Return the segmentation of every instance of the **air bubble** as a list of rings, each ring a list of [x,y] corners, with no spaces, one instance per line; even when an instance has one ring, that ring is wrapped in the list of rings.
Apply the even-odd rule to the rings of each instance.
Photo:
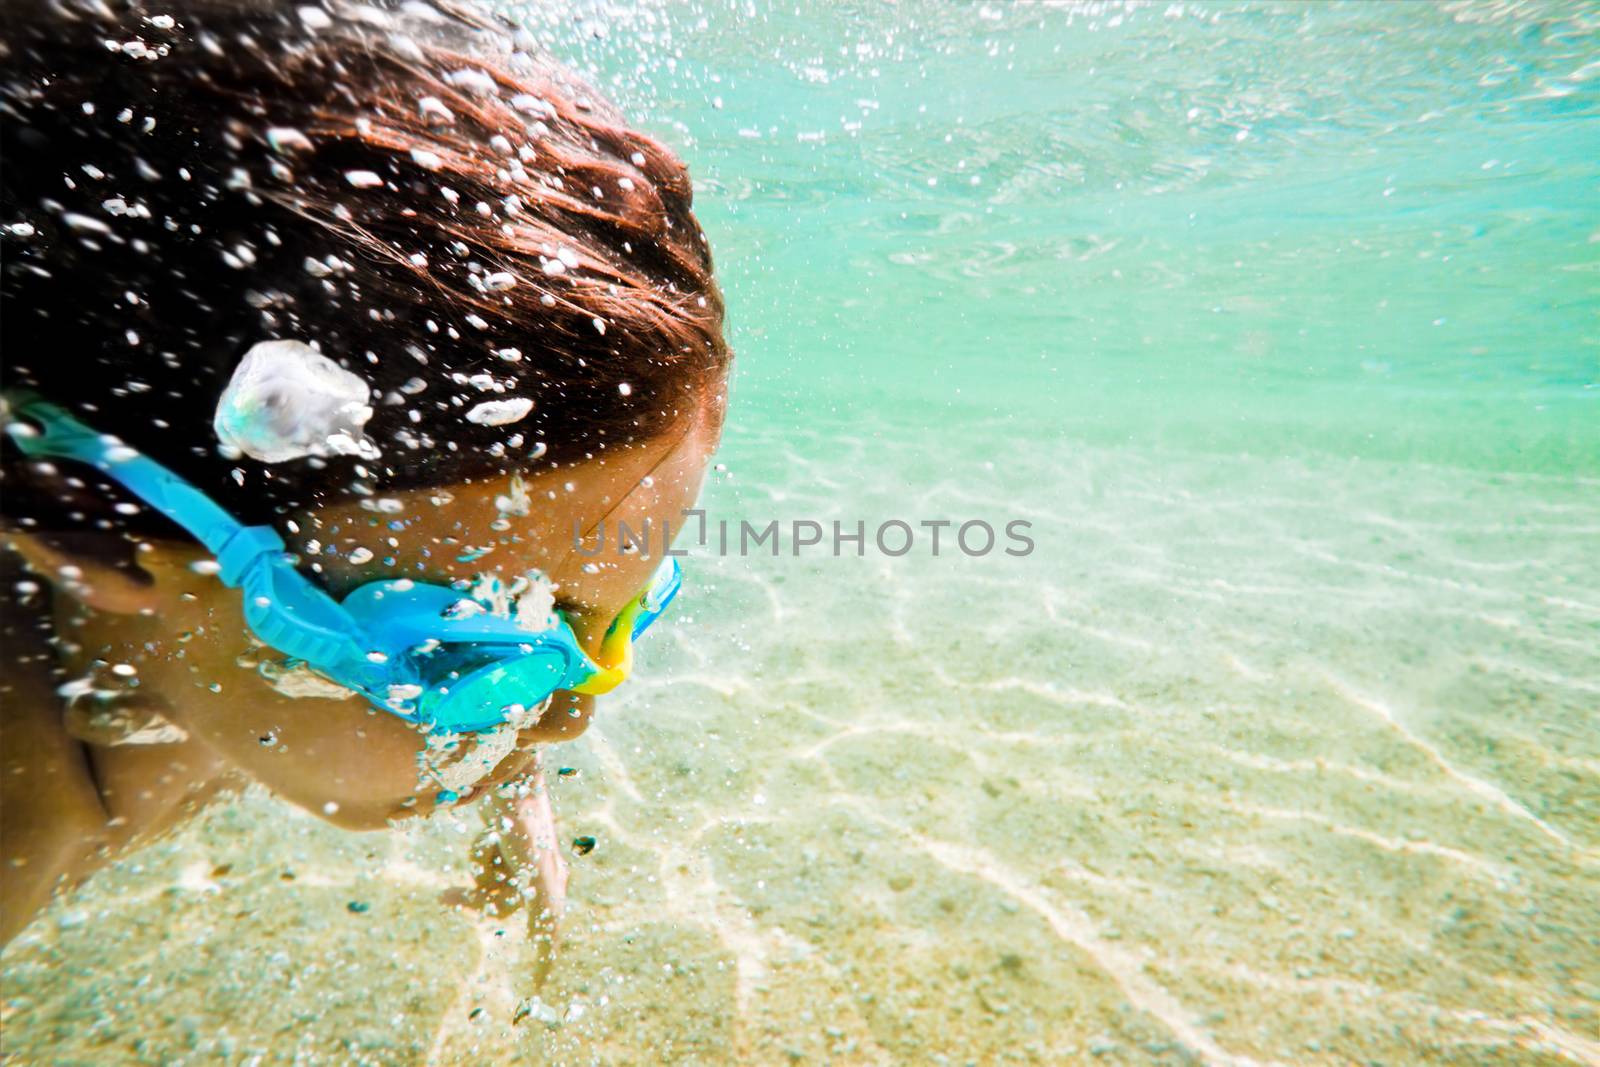
[[[441,100],[433,96],[426,96],[419,100],[418,104],[419,112],[424,120],[434,125],[446,125],[453,124],[455,120],[455,115]]]
[[[511,399],[486,401],[478,404],[468,411],[465,419],[475,424],[488,426],[503,425],[516,422],[527,416],[532,410],[534,405],[531,399],[523,397],[509,398]]]

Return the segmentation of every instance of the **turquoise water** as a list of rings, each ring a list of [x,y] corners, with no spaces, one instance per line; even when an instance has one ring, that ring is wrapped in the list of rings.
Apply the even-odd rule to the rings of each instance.
[[[1106,440],[1451,461],[1554,473],[1595,472],[1596,76],[1593,5],[1079,5],[925,3],[806,6],[799,14],[715,8],[618,16],[579,49],[618,98],[673,136],[697,170],[702,218],[712,230],[742,355],[739,400],[746,415],[814,417],[820,399],[843,415],[933,410],[948,418],[1001,414],[1036,434],[1061,431]]]
[[[1030,556],[695,557],[679,619],[650,638],[644,677],[559,757],[583,773],[556,786],[562,830],[600,841],[576,867],[567,948],[533,1020],[512,1024],[529,967],[516,933],[437,903],[464,875],[471,814],[381,835],[347,835],[253,792],[97,878],[6,951],[8,1047],[21,1063],[1026,1063],[1567,1064],[1600,1062],[1600,403],[1599,7],[1578,4],[1352,5],[840,3],[791,7],[695,4],[524,13],[534,28],[689,160],[727,294],[738,364],[725,443],[704,502],[713,517],[754,520],[1028,519],[1038,546]]]

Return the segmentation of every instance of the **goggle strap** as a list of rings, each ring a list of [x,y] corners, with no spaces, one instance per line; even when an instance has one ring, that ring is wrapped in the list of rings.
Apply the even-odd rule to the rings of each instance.
[[[217,558],[219,579],[230,588],[246,588],[245,617],[252,631],[269,646],[319,667],[342,663],[362,666],[361,628],[336,601],[301,575],[282,557],[287,545],[272,526],[244,526],[194,486],[160,464],[110,436],[98,434],[55,405],[30,397],[8,398],[15,413],[39,426],[38,432],[10,432],[20,449],[29,456],[69,459],[95,466],[193,535]],[[315,605],[321,624],[302,618],[295,605]],[[266,605],[253,603],[258,596],[267,600]]]
[[[219,549],[213,550],[220,566],[219,577],[228,587],[239,588],[263,555],[277,556],[286,551],[285,542],[275,529],[265,526],[240,526],[226,540]]]
[[[266,551],[283,551],[284,543],[271,527],[246,527],[195,487],[165,467],[112,436],[98,434],[55,405],[33,398],[15,398],[13,412],[38,426],[37,432],[25,432],[12,425],[7,427],[15,443],[27,456],[68,459],[94,466],[194,536],[219,559],[223,581],[237,588],[252,558]]]

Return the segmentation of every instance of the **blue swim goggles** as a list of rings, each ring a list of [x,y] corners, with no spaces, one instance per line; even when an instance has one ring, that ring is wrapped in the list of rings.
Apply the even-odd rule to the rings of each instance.
[[[223,583],[242,590],[247,627],[268,646],[367,698],[376,707],[437,732],[472,732],[497,727],[515,710],[535,708],[558,689],[597,695],[620,685],[632,668],[632,642],[656,620],[681,587],[681,572],[675,559],[666,558],[649,585],[611,624],[594,659],[585,653],[566,619],[535,633],[508,619],[486,613],[450,618],[464,597],[452,588],[404,579],[379,580],[360,586],[339,602],[299,572],[280,535],[270,526],[244,526],[192,484],[115,438],[97,433],[52,404],[30,398],[9,397],[12,412],[38,427],[12,421],[6,429],[26,456],[70,459],[95,466],[185,529],[215,555]]]

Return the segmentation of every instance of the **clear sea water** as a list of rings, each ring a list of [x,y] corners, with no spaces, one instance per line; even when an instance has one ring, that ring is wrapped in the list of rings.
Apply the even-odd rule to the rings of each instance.
[[[1600,1064],[1600,6],[1579,3],[1137,4],[933,2],[602,6],[522,14],[533,29],[689,160],[728,298],[738,365],[726,440],[704,502],[714,519],[1032,521],[1031,556],[695,558],[676,625],[651,635],[644,679],[559,757],[584,773],[556,789],[563,830],[600,841],[576,866],[567,950],[533,1017],[511,1025],[528,969],[516,933],[437,904],[463,873],[471,813],[388,835],[350,836],[252,793],[94,880],[6,952],[6,1049],[20,1063],[999,1063]]]

